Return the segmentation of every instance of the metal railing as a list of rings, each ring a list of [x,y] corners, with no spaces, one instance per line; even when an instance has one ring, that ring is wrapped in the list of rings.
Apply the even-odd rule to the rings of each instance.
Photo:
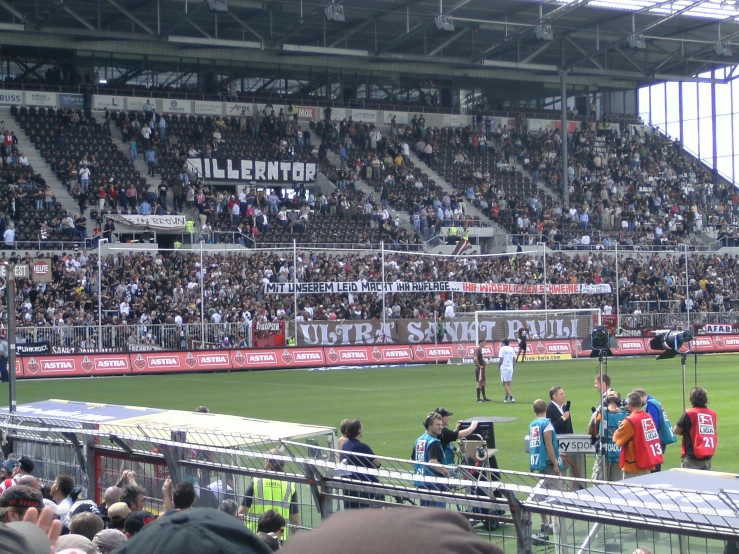
[[[494,454],[482,440],[461,441],[454,461],[445,466],[378,455],[347,454],[334,448],[335,435],[319,427],[311,437],[289,439],[210,429],[208,423],[188,422],[187,427],[111,422],[88,423],[23,413],[21,405],[19,414],[0,414],[0,431],[13,442],[15,454],[31,457],[36,464],[35,476],[49,484],[61,473],[74,475],[85,487],[82,495],[98,502],[105,488],[115,484],[125,469],[134,469],[145,490],[147,508],[156,513],[163,509],[161,487],[167,475],[174,483],[190,481],[197,491],[196,507],[214,507],[224,498],[241,500],[253,478],[270,478],[290,483],[297,494],[299,529],[313,529],[337,511],[366,507],[421,506],[429,504],[460,512],[476,526],[479,536],[502,547],[507,552],[532,553],[537,544],[567,554],[582,553],[633,552],[635,541],[660,544],[655,552],[684,552],[683,541],[693,541],[689,552],[720,552],[718,541],[739,539],[739,494],[728,485],[717,492],[699,488],[701,480],[695,475],[693,488],[641,484],[630,481],[608,482],[568,476],[561,477],[501,469],[487,456]],[[537,535],[532,528],[533,513],[555,516],[555,533],[551,536]],[[279,462],[283,471],[276,471],[265,462]],[[486,454],[481,463],[474,464],[480,449]],[[633,536],[636,529],[649,532],[648,537]],[[666,481],[675,476],[665,471]],[[608,538],[620,541],[609,546]]]
[[[185,350],[231,348],[237,348],[243,338],[249,348],[253,343],[253,330],[250,323],[241,321],[233,323],[205,323],[204,327],[199,323],[182,324],[134,324],[39,327],[26,326],[16,327],[17,344],[48,343],[52,353],[87,352],[100,351],[97,333],[102,332],[102,351],[115,352],[132,352],[162,350]],[[696,319],[696,313],[671,312],[666,313],[620,314],[617,325],[628,330],[682,327],[690,325]],[[459,313],[447,323],[447,334],[436,341],[432,333],[424,337],[423,343],[452,343],[461,340],[449,330],[457,324],[468,327],[475,324],[472,311]],[[700,312],[700,320],[705,324],[739,324],[739,312]],[[295,336],[294,321],[286,321],[285,336]],[[225,336],[230,338],[232,346],[222,346]],[[313,346],[331,346],[335,343],[325,343],[318,341]],[[479,305],[472,305],[469,310],[482,309]],[[505,318],[506,311],[499,311],[500,317]],[[466,331],[458,331],[463,335]]]
[[[102,351],[129,352],[159,350],[184,350],[220,348],[225,337],[230,337],[237,346],[243,338],[250,347],[252,343],[252,334],[251,323],[242,322],[232,323],[195,323],[178,325],[174,324],[140,324],[98,325],[39,327],[16,327],[16,340],[19,345],[30,343],[49,343],[52,353],[65,353],[75,351],[100,351],[98,334],[102,333]]]

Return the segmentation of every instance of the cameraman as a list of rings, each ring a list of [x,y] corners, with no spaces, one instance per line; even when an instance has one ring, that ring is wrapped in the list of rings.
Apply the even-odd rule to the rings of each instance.
[[[557,435],[569,434],[573,434],[573,427],[570,415],[570,402],[565,403],[566,396],[564,390],[558,386],[554,386],[549,390],[550,402],[547,406],[546,413],[546,417],[550,419],[555,431]]]
[[[442,446],[444,458],[443,464],[452,465],[455,463],[455,455],[456,449],[450,444],[460,439],[465,438],[472,434],[476,429],[478,425],[478,421],[473,421],[467,429],[460,430],[463,421],[458,421],[455,430],[448,429],[449,421],[449,417],[454,414],[442,407],[438,407],[433,411],[442,417],[442,423],[443,427],[439,437]]]
[[[603,464],[599,473],[599,478],[608,481],[618,481],[622,479],[622,471],[620,467],[620,458],[621,448],[613,440],[613,435],[627,415],[621,408],[622,402],[617,392],[610,390],[605,400],[606,404],[605,417],[602,428],[603,435],[600,442],[602,450],[600,459]],[[601,411],[595,411],[595,417],[589,425],[587,433],[596,438],[601,433]]]

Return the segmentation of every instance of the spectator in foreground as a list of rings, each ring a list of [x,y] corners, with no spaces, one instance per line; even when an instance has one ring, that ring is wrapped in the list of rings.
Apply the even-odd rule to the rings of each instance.
[[[124,525],[124,531],[128,539],[130,539],[139,533],[148,525],[156,520],[156,517],[148,511],[140,510],[141,511],[132,512],[126,519]]]
[[[57,548],[56,552],[62,553],[65,552],[69,554],[73,552],[76,554],[80,553],[89,554],[98,554],[98,548],[92,541],[80,535],[69,534],[61,536],[57,544]]]
[[[89,512],[82,512],[72,517],[69,524],[70,533],[83,536],[90,540],[92,540],[99,532],[103,530],[105,526],[103,520],[99,515]]]
[[[223,501],[218,505],[218,510],[223,512],[235,518],[237,517],[238,511],[238,503],[233,500],[228,499]]]
[[[15,485],[4,492],[0,497],[0,523],[9,523],[18,521],[22,521],[28,509],[34,507],[40,511],[44,508],[41,493],[29,487],[21,485]]]
[[[218,510],[197,508],[184,511],[159,520],[149,525],[133,538],[117,549],[116,554],[200,554],[206,553],[211,554],[269,554],[273,551],[253,533],[244,527],[242,523]]]
[[[106,529],[97,533],[93,539],[93,543],[98,547],[100,554],[110,554],[117,548],[127,541],[126,535],[116,529]]]
[[[502,554],[503,550],[477,536],[467,519],[458,512],[439,509],[409,510],[401,509],[346,511],[335,514],[320,525],[316,531],[309,533],[302,533],[289,540],[281,550],[289,554],[344,554],[346,550],[346,537],[351,537],[353,554],[375,554],[379,552],[432,552],[436,554]]]

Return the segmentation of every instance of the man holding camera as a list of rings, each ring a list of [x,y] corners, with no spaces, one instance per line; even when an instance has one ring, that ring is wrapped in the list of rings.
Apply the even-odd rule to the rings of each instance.
[[[707,408],[708,400],[706,391],[700,387],[694,387],[690,392],[689,398],[692,407],[686,410],[674,427],[674,434],[682,436],[681,467],[684,468],[710,471],[713,457],[718,443],[717,428],[717,416],[716,412]]]
[[[588,428],[588,433],[594,437],[600,436],[601,452],[601,465],[598,477],[608,481],[617,481],[622,479],[622,473],[620,466],[620,459],[621,447],[613,441],[613,435],[626,417],[626,413],[621,409],[621,400],[617,392],[610,390],[605,400],[605,411],[596,410]]]
[[[412,453],[412,461],[423,462],[434,464],[444,464],[445,459],[440,436],[443,428],[442,417],[439,413],[432,412],[425,419],[423,423],[426,431],[416,441]],[[450,477],[450,471],[444,467],[433,467],[423,464],[416,464],[414,473],[419,476],[440,477]],[[423,481],[415,481],[416,487],[437,490],[447,490],[449,486]],[[424,507],[433,507],[446,508],[445,503],[425,500],[421,500],[420,504]]]
[[[573,427],[570,415],[571,402],[565,403],[566,393],[560,386],[554,386],[549,390],[550,402],[547,406],[546,413],[546,417],[550,419],[557,435],[568,434],[573,434]]]
[[[652,418],[642,407],[642,398],[638,392],[632,392],[627,397],[627,403],[630,415],[626,417],[614,434],[613,441],[622,448],[620,456],[620,466],[623,472],[624,479],[647,474],[655,470],[656,466],[662,464],[664,460],[659,434]]]
[[[454,431],[448,428],[449,418],[453,413],[442,407],[438,407],[433,412],[442,416],[442,423],[443,427],[439,437],[443,451],[444,457],[443,464],[451,465],[455,463],[455,448],[450,444],[460,439],[464,439],[473,433],[476,429],[479,422],[475,421],[471,422],[470,426],[463,430],[460,430],[463,421],[458,421]]]

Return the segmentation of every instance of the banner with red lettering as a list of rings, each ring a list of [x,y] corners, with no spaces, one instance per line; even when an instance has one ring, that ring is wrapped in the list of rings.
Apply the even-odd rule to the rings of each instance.
[[[559,284],[535,285],[499,283],[476,283],[452,281],[430,282],[425,281],[411,282],[399,282],[384,283],[384,291],[388,293],[422,293],[451,292],[485,294],[527,295],[611,294],[612,290],[610,284]],[[332,294],[355,293],[379,293],[383,291],[383,282],[378,282],[357,281],[355,282],[318,282],[296,283],[265,283],[265,294]]]

